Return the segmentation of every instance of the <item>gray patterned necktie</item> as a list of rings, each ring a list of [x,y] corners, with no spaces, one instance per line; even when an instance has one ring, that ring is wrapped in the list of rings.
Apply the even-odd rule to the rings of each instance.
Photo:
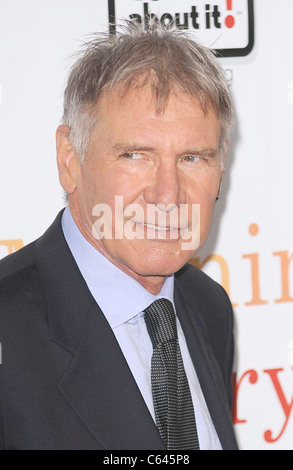
[[[151,372],[152,390],[156,421],[159,432],[168,450],[199,450],[199,445],[193,406],[189,387],[184,368],[177,335],[176,320],[175,314],[172,303],[166,299],[158,299],[151,304],[145,311],[145,320],[148,332],[152,342],[153,348],[153,353],[151,367]]]

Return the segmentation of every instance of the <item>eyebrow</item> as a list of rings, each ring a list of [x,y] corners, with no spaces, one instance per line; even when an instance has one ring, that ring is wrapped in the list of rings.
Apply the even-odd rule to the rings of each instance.
[[[127,144],[117,143],[113,148],[113,152],[118,152],[127,153],[143,151],[154,152],[158,151],[159,149],[155,147],[150,146],[146,146],[139,143],[131,143]],[[185,156],[187,155],[198,156],[202,158],[209,158],[211,159],[216,157],[219,153],[218,149],[209,148],[199,149],[194,149],[188,148],[178,154],[178,156]]]
[[[145,146],[141,144],[137,143],[126,144],[122,144],[118,143],[113,147],[113,151],[116,152],[130,153],[136,151],[155,151],[159,150],[154,147],[149,146]]]

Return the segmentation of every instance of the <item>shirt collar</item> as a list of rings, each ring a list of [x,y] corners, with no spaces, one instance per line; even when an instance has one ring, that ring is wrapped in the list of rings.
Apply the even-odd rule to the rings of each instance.
[[[82,275],[85,280],[92,295],[102,310],[111,327],[114,328],[128,321],[141,312],[156,299],[163,297],[169,299],[173,304],[174,276],[172,275],[167,277],[161,291],[158,295],[154,295],[149,292],[140,284],[121,270],[105,257],[87,241],[81,233],[76,225],[68,207],[64,211],[62,218],[62,227],[65,238]]]

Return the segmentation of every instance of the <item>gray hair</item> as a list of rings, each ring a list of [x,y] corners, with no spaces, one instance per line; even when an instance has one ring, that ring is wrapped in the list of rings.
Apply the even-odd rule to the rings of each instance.
[[[115,33],[100,33],[92,40],[84,45],[77,60],[71,70],[64,96],[64,108],[63,123],[69,127],[69,139],[81,161],[85,158],[93,128],[98,120],[98,101],[102,94],[108,93],[118,84],[126,94],[130,88],[147,84],[151,86],[158,112],[164,110],[170,91],[181,90],[192,98],[198,98],[204,110],[211,105],[219,117],[221,126],[221,137],[220,148],[224,147],[233,126],[233,114],[231,100],[224,73],[212,51],[191,39],[188,34],[170,27],[163,26],[159,23],[154,21],[149,23],[146,29],[136,21],[128,21]]]

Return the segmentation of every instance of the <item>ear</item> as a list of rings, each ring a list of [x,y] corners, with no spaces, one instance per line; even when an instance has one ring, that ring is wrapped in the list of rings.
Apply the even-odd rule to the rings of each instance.
[[[225,171],[225,158],[228,151],[230,142],[229,141],[227,138],[224,143],[224,145],[222,151],[221,159],[222,171],[222,176],[221,180],[223,178]]]
[[[80,165],[78,158],[72,147],[72,146],[69,140],[69,129],[66,125],[61,125],[57,128],[56,135],[56,139],[57,161],[59,176],[60,183],[63,188],[67,194],[71,194],[76,190],[77,177]]]
[[[229,141],[227,139],[225,142],[224,150],[222,151],[221,160],[221,168],[219,184],[218,193],[217,192],[216,202],[219,198],[219,197],[221,190],[222,182],[225,172],[225,159],[228,149],[229,145]]]

